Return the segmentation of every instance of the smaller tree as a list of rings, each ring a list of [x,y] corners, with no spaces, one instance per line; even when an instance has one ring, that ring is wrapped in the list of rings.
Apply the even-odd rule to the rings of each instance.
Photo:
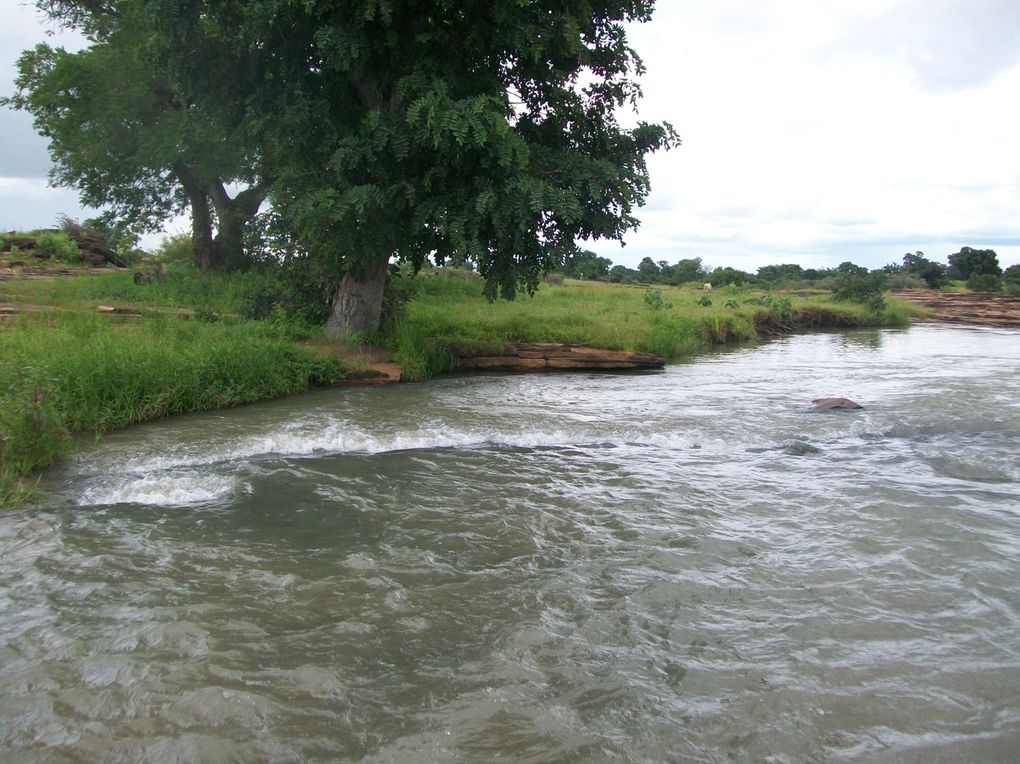
[[[932,261],[926,258],[923,252],[919,251],[913,254],[908,253],[903,256],[903,270],[914,274],[923,279],[930,289],[937,289],[945,285],[947,278],[947,267],[943,264]]]
[[[1003,285],[1008,294],[1012,296],[1020,296],[1020,264],[1007,267],[1003,274]]]
[[[650,257],[645,257],[640,262],[637,269],[639,274],[642,279],[650,282],[654,282],[658,281],[661,273],[659,265],[652,261]]]
[[[721,267],[713,270],[708,276],[708,282],[717,287],[733,284],[738,286],[749,283],[755,278],[749,273],[729,267]]]
[[[968,289],[974,292],[993,293],[998,293],[1002,291],[1002,280],[999,275],[988,273],[974,273],[967,279],[966,285]]]
[[[609,280],[613,283],[630,283],[638,279],[639,274],[634,270],[622,265],[613,265],[609,272]]]
[[[876,311],[882,310],[885,306],[885,300],[883,294],[886,286],[887,274],[881,271],[870,272],[865,268],[849,262],[844,262],[838,268],[839,274],[836,278],[833,290],[833,299],[840,301],[849,301],[864,304],[870,309]]]
[[[1002,276],[1002,270],[999,264],[995,251],[990,249],[980,250],[964,246],[960,251],[949,256],[949,278],[968,281],[972,275],[988,274]]]
[[[672,267],[672,279],[673,283],[680,284],[693,281],[703,282],[707,276],[701,257],[695,258],[688,258],[678,261],[676,265]]]
[[[565,276],[572,278],[591,280],[603,279],[607,277],[612,263],[608,258],[600,257],[594,252],[587,250],[579,250],[578,252],[567,256],[562,271]]]
[[[803,268],[798,264],[780,264],[764,266],[758,269],[757,277],[760,282],[773,285],[786,281],[800,281],[803,277]]]

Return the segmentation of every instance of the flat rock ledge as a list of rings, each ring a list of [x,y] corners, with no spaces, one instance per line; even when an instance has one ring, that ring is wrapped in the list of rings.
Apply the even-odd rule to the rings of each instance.
[[[666,359],[652,354],[628,351],[599,349],[589,345],[561,343],[515,343],[505,346],[499,354],[483,354],[463,346],[451,346],[450,350],[458,358],[458,369],[462,371],[473,370],[527,371],[558,370],[628,370],[659,369],[664,367]]]
[[[909,300],[929,309],[932,313],[923,320],[951,323],[1000,327],[1020,327],[1020,297],[1000,294],[959,292],[945,292],[930,290],[904,290],[893,292],[894,296]]]

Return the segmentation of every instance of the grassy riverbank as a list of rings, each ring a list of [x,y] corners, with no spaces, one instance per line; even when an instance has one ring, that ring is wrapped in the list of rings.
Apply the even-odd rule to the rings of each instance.
[[[876,313],[857,303],[833,302],[828,294],[771,294],[745,289],[724,288],[710,292],[679,288],[653,288],[568,280],[562,284],[544,284],[535,296],[488,303],[480,296],[481,282],[459,271],[437,271],[402,281],[409,299],[389,338],[407,378],[422,379],[451,369],[454,361],[446,349],[451,343],[493,353],[511,342],[556,342],[587,343],[598,347],[654,353],[672,360],[696,354],[712,345],[751,340],[763,334],[782,334],[806,329],[875,326],[904,326],[918,310],[904,301],[891,299],[883,312]]]
[[[341,373],[337,363],[304,349],[271,328],[248,322],[233,324],[183,320],[170,316],[115,326],[108,317],[76,311],[65,311],[53,314],[24,316],[0,332],[0,507],[22,501],[29,491],[20,479],[68,454],[74,436],[95,435],[131,424],[179,413],[223,408],[303,391],[336,380]]]
[[[20,279],[0,282],[0,303],[8,303],[19,315],[0,322],[0,506],[22,503],[31,492],[23,478],[69,453],[75,437],[88,436],[167,415],[220,408],[272,398],[332,383],[353,371],[334,360],[342,352],[323,338],[320,329],[278,307],[267,310],[263,303],[272,281],[263,275],[206,276],[184,269],[139,286],[126,271],[70,278]],[[535,296],[490,303],[481,296],[481,281],[461,271],[446,270],[398,280],[397,293],[406,302],[388,318],[382,336],[362,338],[391,348],[407,379],[424,379],[452,369],[451,343],[494,352],[513,341],[579,342],[607,348],[646,351],[674,359],[694,354],[710,345],[750,339],[761,333],[781,333],[812,327],[903,325],[911,309],[893,300],[884,313],[875,314],[858,305],[833,302],[823,295],[772,295],[729,289],[712,292],[665,288],[660,290],[587,282],[546,283]],[[115,306],[129,316],[97,314],[102,304]]]

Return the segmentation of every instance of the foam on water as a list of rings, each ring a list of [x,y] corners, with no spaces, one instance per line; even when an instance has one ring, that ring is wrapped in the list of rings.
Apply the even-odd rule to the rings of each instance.
[[[220,475],[210,471],[186,472],[176,469],[152,469],[144,471],[134,471],[126,475],[94,479],[84,487],[76,502],[80,505],[106,505],[129,504],[160,506],[193,507],[223,502],[246,491],[248,486],[237,477]]]

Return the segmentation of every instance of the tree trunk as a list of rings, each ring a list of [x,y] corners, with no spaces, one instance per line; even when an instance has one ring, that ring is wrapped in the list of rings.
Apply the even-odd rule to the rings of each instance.
[[[179,161],[174,164],[174,170],[190,202],[192,222],[192,242],[196,267],[201,271],[207,271],[216,266],[216,249],[213,242],[212,229],[212,216],[208,194],[199,182],[193,171],[183,162]]]
[[[255,185],[238,193],[234,200],[229,197],[222,183],[218,179],[209,185],[208,191],[216,212],[217,222],[217,232],[214,242],[217,260],[216,267],[229,271],[238,270],[246,264],[247,258],[244,249],[244,235],[245,227],[256,215],[262,202],[265,198],[270,184],[269,179],[264,179]]]
[[[247,221],[242,211],[234,205],[217,206],[217,232],[213,242],[216,252],[216,268],[228,271],[240,270],[245,265],[246,259],[244,248],[244,227]]]
[[[192,241],[196,267],[201,271],[208,271],[217,266],[217,255],[212,236],[212,218],[208,200],[204,193],[200,193],[191,199],[192,231]]]
[[[389,258],[387,257],[363,268],[347,271],[333,296],[331,312],[326,324],[326,334],[332,338],[343,338],[360,332],[375,333],[379,328],[383,296]]]

